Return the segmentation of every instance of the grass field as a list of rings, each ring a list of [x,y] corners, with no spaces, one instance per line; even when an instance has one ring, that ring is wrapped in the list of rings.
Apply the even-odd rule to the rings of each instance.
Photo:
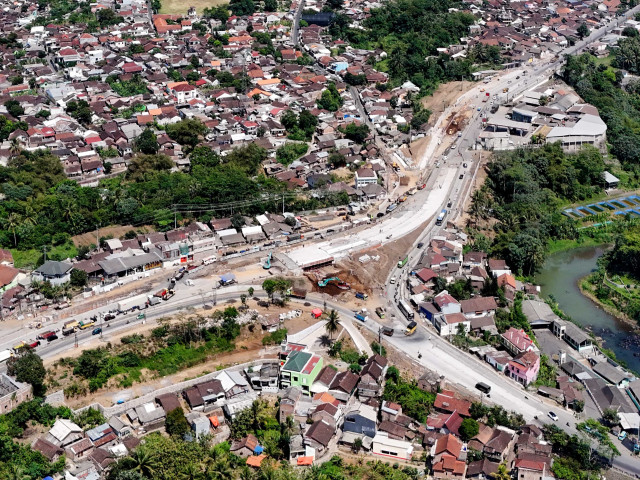
[[[14,266],[17,268],[35,268],[35,267],[43,256],[43,251],[35,249],[24,250],[10,249],[14,260]],[[69,257],[74,257],[79,253],[71,241],[67,243],[62,245],[47,248],[47,258],[56,258],[65,259]]]
[[[178,15],[182,14],[186,15],[188,10],[191,6],[195,6],[197,14],[201,15],[204,9],[209,7],[221,5],[229,2],[226,0],[162,0],[162,7],[160,10],[160,14],[173,14]]]

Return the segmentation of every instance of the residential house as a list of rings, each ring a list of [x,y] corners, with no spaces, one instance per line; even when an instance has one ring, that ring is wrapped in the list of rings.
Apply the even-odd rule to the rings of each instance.
[[[467,451],[463,452],[463,443],[451,433],[439,438],[431,449],[433,474],[434,478],[464,478],[466,470],[466,465],[465,460]]]
[[[376,354],[369,358],[360,373],[360,379],[357,385],[358,398],[366,398],[377,397],[381,395],[388,362],[386,358]]]
[[[40,282],[48,282],[54,285],[60,285],[70,281],[70,275],[73,265],[69,263],[49,260],[35,270],[32,274],[33,279]]]
[[[535,353],[531,351],[526,351],[517,355],[508,363],[507,370],[507,375],[525,387],[536,381],[540,367],[540,357]]]
[[[315,449],[321,454],[328,446],[335,433],[335,429],[330,423],[325,420],[321,420],[313,423],[306,431],[304,435],[305,444]]]
[[[471,328],[470,325],[470,320],[461,313],[453,313],[449,314],[440,314],[434,315],[433,320],[432,320],[435,327],[441,336],[446,336],[455,335],[459,332],[460,328],[463,328],[465,334],[469,332]]]
[[[504,461],[511,450],[512,450],[516,440],[516,435],[514,431],[501,427],[499,427],[494,430],[492,437],[488,440],[483,449],[486,459],[500,463]]]
[[[357,434],[373,438],[375,436],[377,429],[377,410],[370,406],[365,404],[360,404],[360,405],[345,413],[342,428],[344,432],[353,432]]]
[[[467,468],[466,475],[466,479],[479,480],[486,480],[493,479],[495,474],[498,470],[500,464],[496,462],[493,462],[485,458],[484,459],[475,461],[470,463]]]
[[[475,297],[467,300],[463,300],[460,302],[461,310],[465,317],[470,319],[480,317],[485,317],[494,315],[498,305],[493,297]]]
[[[497,278],[504,274],[511,274],[511,271],[507,265],[505,260],[499,259],[488,259],[488,267],[493,277]]]
[[[308,351],[293,351],[288,355],[286,363],[282,367],[280,373],[280,380],[281,388],[286,388],[290,386],[299,386],[306,395],[311,395],[310,388],[318,376],[323,366],[323,358]]]
[[[375,455],[390,459],[394,459],[406,461],[410,461],[413,453],[413,446],[411,442],[397,439],[391,437],[385,432],[378,432],[373,439],[371,445],[371,452]]]
[[[444,290],[434,297],[434,303],[438,309],[441,313],[446,314],[461,313],[461,307],[460,303],[445,290]]]
[[[511,327],[501,335],[501,341],[505,348],[514,356],[527,351],[537,351],[537,348],[533,342],[523,329],[518,329]]]
[[[77,425],[71,421],[66,419],[58,419],[48,433],[45,438],[49,442],[57,446],[64,448],[73,443],[83,438],[82,429]]]
[[[378,180],[377,175],[373,169],[369,168],[359,168],[355,174],[355,188],[359,189],[367,185],[373,184],[377,184]]]
[[[246,458],[252,455],[257,455],[263,452],[263,447],[259,443],[258,439],[252,434],[248,434],[247,436],[239,440],[233,441],[230,448],[230,452],[243,458]]]
[[[345,371],[337,374],[334,378],[329,388],[329,393],[334,396],[337,400],[346,403],[354,391],[359,380],[359,376],[349,371]]]

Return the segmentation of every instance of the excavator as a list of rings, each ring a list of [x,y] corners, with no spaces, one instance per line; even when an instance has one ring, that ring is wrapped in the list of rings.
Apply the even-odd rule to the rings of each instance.
[[[271,268],[271,266],[272,252],[270,252],[264,264],[263,265],[263,269],[267,270]]]

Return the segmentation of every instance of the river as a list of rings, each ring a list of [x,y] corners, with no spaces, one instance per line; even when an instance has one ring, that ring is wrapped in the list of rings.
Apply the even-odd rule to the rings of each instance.
[[[578,285],[579,280],[597,268],[596,261],[604,252],[604,247],[587,247],[563,251],[550,255],[547,259],[542,270],[536,277],[536,281],[541,287],[543,297],[554,296],[560,308],[578,324],[591,327],[596,335],[602,338],[606,348],[610,349],[633,370],[640,371],[640,358],[634,356],[634,351],[622,345],[623,340],[628,336],[632,329],[629,325],[604,311],[580,292]]]

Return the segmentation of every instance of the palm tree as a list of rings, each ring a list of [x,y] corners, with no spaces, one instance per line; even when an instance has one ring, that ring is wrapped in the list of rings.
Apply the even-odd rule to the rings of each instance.
[[[266,401],[260,400],[254,400],[250,408],[251,411],[252,425],[253,430],[256,431],[261,430],[270,416],[267,410],[267,405]]]
[[[27,475],[22,467],[15,464],[12,464],[8,472],[8,477],[5,478],[8,480],[27,480],[31,478],[29,475]]]
[[[215,462],[211,468],[206,472],[206,478],[213,480],[232,480],[234,476],[234,472],[230,465],[228,461],[224,460],[220,460]]]
[[[126,469],[127,470],[136,471],[148,478],[154,478],[155,474],[155,470],[157,465],[156,460],[148,451],[139,448],[134,451],[133,454],[123,459],[123,463]]]
[[[494,475],[495,480],[511,480],[511,478],[505,463],[501,463],[497,471]]]
[[[14,138],[10,140],[10,144],[9,151],[12,158],[17,156],[21,153],[22,149],[22,148],[19,141],[17,137]]]
[[[16,213],[12,211],[2,222],[5,228],[12,232],[14,240],[14,247],[18,246],[17,245],[17,240],[16,231],[18,227],[22,224],[22,220],[20,216]]]
[[[178,477],[179,480],[203,480],[206,478],[205,475],[195,463],[188,462],[183,465],[183,469],[179,472]]]
[[[325,328],[329,334],[331,339],[333,338],[333,334],[337,332],[339,328],[340,324],[339,316],[338,312],[333,308],[328,314],[326,323]]]

